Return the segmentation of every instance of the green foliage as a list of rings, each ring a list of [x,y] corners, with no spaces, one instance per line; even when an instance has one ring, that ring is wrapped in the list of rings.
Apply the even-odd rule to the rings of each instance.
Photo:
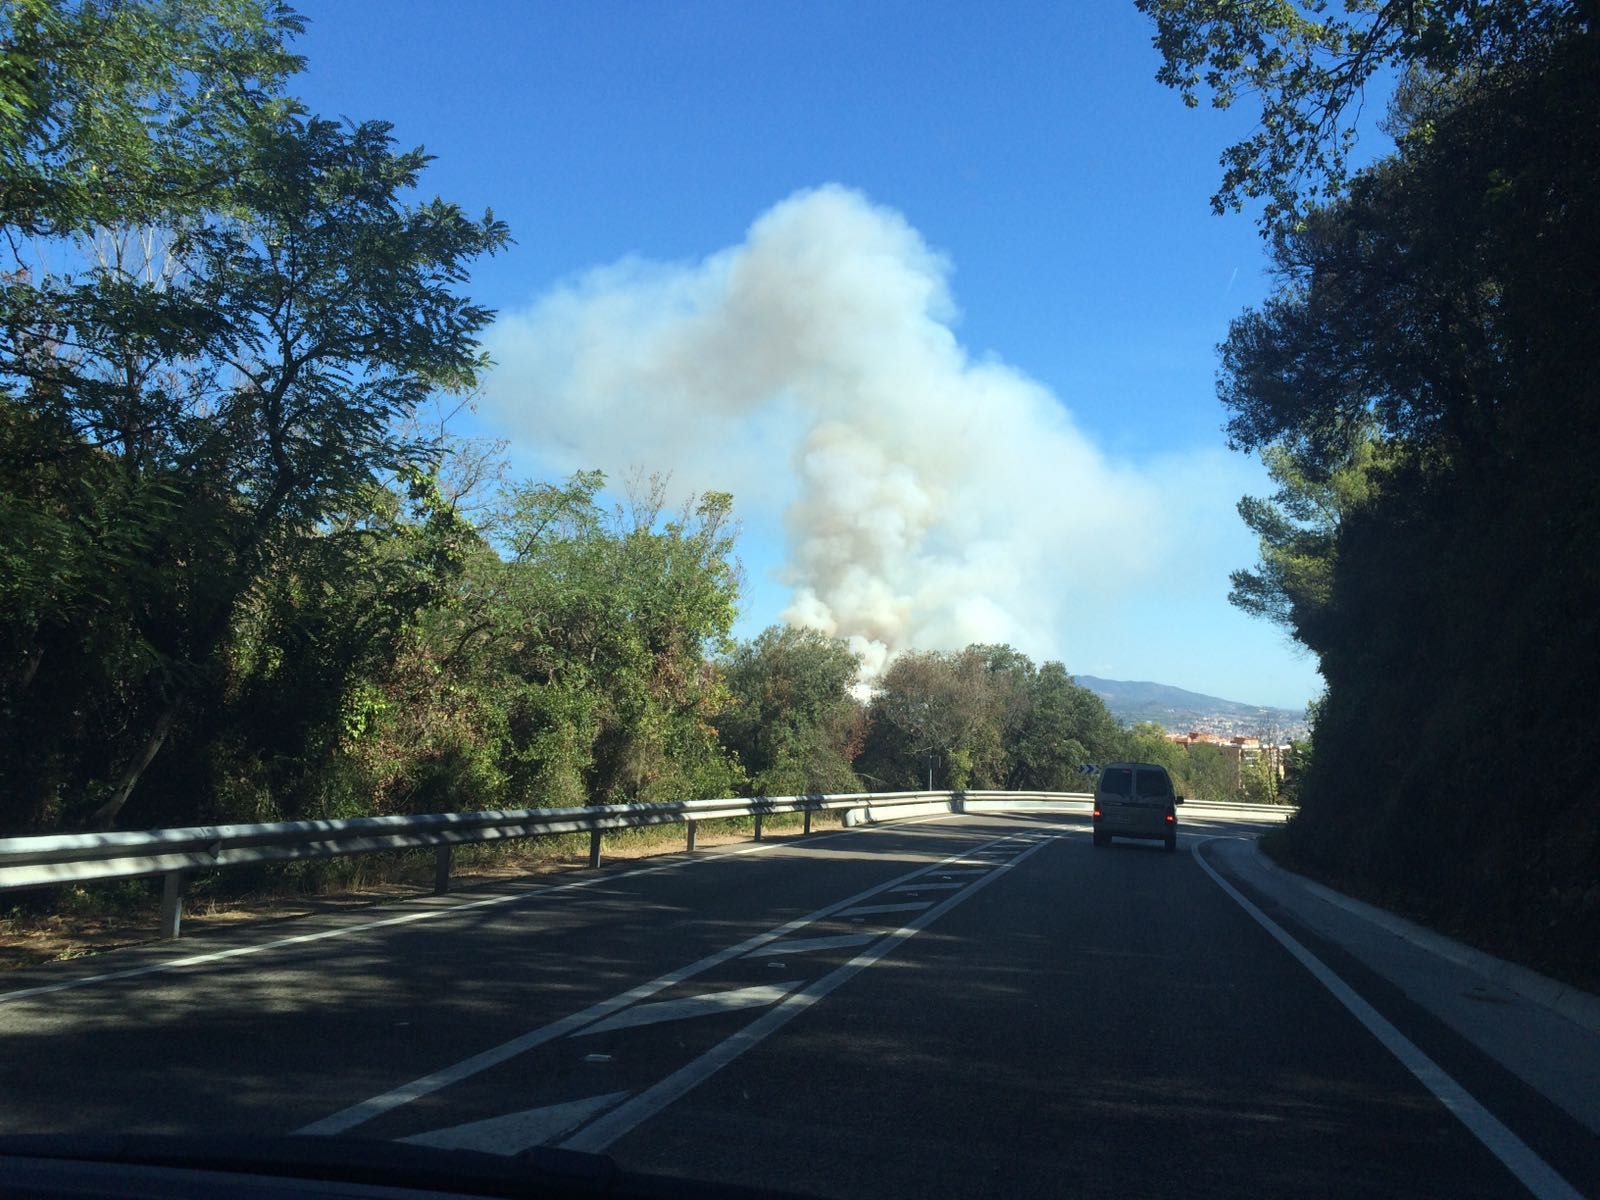
[[[1594,330],[1600,311],[1600,58],[1591,5],[1419,5],[1419,37],[1432,28],[1435,46],[1403,84],[1391,119],[1399,152],[1349,180],[1340,199],[1277,229],[1271,245],[1282,283],[1275,297],[1232,325],[1219,386],[1235,445],[1266,451],[1281,489],[1273,503],[1247,502],[1241,509],[1262,540],[1262,567],[1235,577],[1235,602],[1286,623],[1317,655],[1329,690],[1315,717],[1314,755],[1298,749],[1289,763],[1301,810],[1278,843],[1294,861],[1510,954],[1569,974],[1600,959],[1600,823],[1583,787],[1588,718],[1573,691],[1600,674],[1600,438],[1593,417],[1600,353]],[[1507,781],[1536,777],[1565,783],[1519,786],[1508,800]]]
[[[255,0],[77,0],[12,0],[0,10],[0,223],[23,234],[56,236],[101,226],[161,225],[178,214],[199,212],[254,165],[241,151],[252,123],[281,116],[291,107],[283,97],[284,82],[303,65],[285,44],[304,24],[283,4]]]
[[[720,663],[730,702],[714,721],[721,743],[735,755],[749,776],[754,795],[838,794],[862,790],[852,766],[864,732],[864,709],[852,693],[859,674],[859,660],[843,641],[809,630],[784,626],[767,628],[754,641],[736,646]]]
[[[734,794],[745,778],[711,725],[728,696],[708,657],[727,647],[740,581],[730,497],[714,492],[668,512],[663,480],[636,485],[627,505],[605,506],[600,472],[581,472],[562,485],[527,483],[508,490],[498,511],[488,516],[503,552],[479,541],[461,552],[462,576],[448,596],[422,615],[415,639],[383,682],[388,705],[365,757],[390,803],[409,803],[422,764],[436,763],[430,807],[480,807],[489,802],[531,806],[662,800]]]
[[[1187,752],[1185,748],[1170,741],[1164,728],[1152,722],[1141,722],[1131,727],[1122,738],[1116,757],[1129,761],[1155,763],[1166,767],[1179,783],[1183,782],[1186,774]]]
[[[1226,109],[1245,96],[1261,104],[1253,134],[1223,152],[1223,180],[1211,203],[1217,212],[1240,208],[1245,200],[1262,200],[1266,225],[1291,228],[1309,205],[1336,197],[1347,181],[1347,166],[1367,86],[1382,73],[1414,70],[1445,79],[1465,78],[1596,25],[1593,0],[1415,0],[1405,3],[1349,3],[1342,6],[1289,4],[1273,0],[1136,0],[1137,7],[1156,23],[1155,44],[1164,61],[1155,78],[1176,89],[1191,108],[1208,92],[1213,107]]]
[[[1280,782],[1277,766],[1265,750],[1252,760],[1242,763],[1240,773],[1240,790],[1243,799],[1251,803],[1270,804],[1278,803],[1280,798]]]
[[[1060,662],[1047,661],[1034,674],[1024,671],[1021,690],[1025,704],[1015,725],[1010,763],[1003,786],[1020,790],[1081,791],[1084,778],[1077,769],[1085,763],[1105,760],[1120,734],[1120,727],[1098,695],[1075,684]]]
[[[279,6],[219,0],[209,4],[25,5],[7,10],[5,169],[0,215],[11,238],[35,237],[41,261],[60,260],[60,270],[22,269],[0,279],[0,562],[9,610],[1,667],[0,740],[27,747],[0,768],[10,806],[0,823],[13,828],[117,821],[153,761],[161,778],[141,815],[151,822],[186,807],[187,774],[221,732],[235,659],[254,650],[232,645],[257,610],[300,613],[324,628],[284,630],[328,674],[306,712],[338,714],[336,673],[357,668],[326,644],[365,633],[365,615],[332,633],[338,602],[315,595],[375,569],[396,612],[417,609],[445,562],[411,562],[401,550],[375,550],[384,477],[420,480],[434,452],[400,434],[404,419],[432,392],[470,388],[483,361],[475,339],[492,314],[456,294],[470,260],[504,245],[507,231],[490,217],[473,221],[444,201],[408,202],[427,158],[396,150],[383,123],[346,127],[310,116],[279,90],[298,60],[281,45],[299,21]],[[170,741],[194,751],[169,772],[158,754]]]
[[[1239,800],[1239,772],[1235,759],[1219,746],[1201,743],[1188,746],[1177,780],[1180,795],[1199,800],[1217,802]]]
[[[1113,757],[1125,736],[1097,696],[1073,684],[1060,663],[1050,662],[1040,668],[1009,646],[973,645],[956,654],[910,653],[897,658],[882,678],[868,708],[869,728],[857,769],[878,791],[927,787],[931,759],[935,787],[1075,791],[1082,782],[1076,768],[1084,762]]]
[[[1296,740],[1291,742],[1283,752],[1283,776],[1279,785],[1279,802],[1297,806],[1301,803],[1301,782],[1312,766],[1313,743],[1309,740]]]
[[[1308,467],[1283,445],[1271,444],[1260,451],[1270,476],[1279,487],[1272,499],[1245,497],[1237,505],[1240,516],[1259,539],[1261,558],[1256,569],[1232,572],[1229,601],[1251,615],[1269,619],[1297,633],[1306,644],[1316,648],[1316,630],[1330,603],[1338,533],[1343,516],[1369,500],[1375,485],[1377,447],[1372,437],[1363,435],[1328,468]]]
[[[731,792],[740,777],[709,724],[724,704],[724,692],[705,655],[727,646],[741,578],[733,551],[735,536],[729,495],[715,492],[689,501],[676,514],[665,511],[665,481],[651,480],[635,488],[628,504],[607,510],[596,499],[604,479],[597,471],[577,474],[566,486],[528,485],[511,491],[503,536],[513,556],[497,570],[498,625],[517,631],[506,667],[520,679],[552,687],[562,707],[523,711],[528,734],[569,755],[563,769],[581,774],[584,793],[596,801],[665,800]]]

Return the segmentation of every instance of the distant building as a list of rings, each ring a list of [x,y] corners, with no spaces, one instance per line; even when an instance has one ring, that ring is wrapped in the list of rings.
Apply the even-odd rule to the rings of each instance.
[[[1259,737],[1242,735],[1226,736],[1195,730],[1182,734],[1168,734],[1168,740],[1187,749],[1195,745],[1212,745],[1222,751],[1231,768],[1233,786],[1239,787],[1244,767],[1253,766],[1265,755],[1270,767],[1281,781],[1284,776],[1284,753],[1289,747],[1268,743],[1264,745]]]

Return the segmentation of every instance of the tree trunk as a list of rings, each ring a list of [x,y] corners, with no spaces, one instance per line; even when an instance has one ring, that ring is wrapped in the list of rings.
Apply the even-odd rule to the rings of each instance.
[[[17,695],[19,699],[28,689],[36,676],[44,654],[44,646],[37,646],[29,653],[17,686]]]
[[[177,712],[177,701],[170,701],[158,719],[142,751],[128,767],[116,791],[109,800],[91,815],[88,823],[92,829],[103,830],[109,827],[127,801],[142,774],[159,751],[174,722]]]

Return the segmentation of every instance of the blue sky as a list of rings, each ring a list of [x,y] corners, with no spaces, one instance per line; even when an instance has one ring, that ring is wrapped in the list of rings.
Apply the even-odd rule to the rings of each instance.
[[[1231,317],[1267,294],[1264,253],[1250,215],[1211,215],[1219,151],[1248,128],[1251,113],[1190,110],[1157,83],[1148,26],[1130,4],[567,3],[301,0],[309,67],[295,88],[316,112],[392,121],[399,140],[437,155],[424,189],[507,220],[518,245],[475,269],[470,294],[506,317],[491,344],[505,365],[469,430],[508,437],[517,473],[550,477],[576,464],[670,470],[693,487],[727,486],[744,521],[744,634],[777,620],[805,583],[842,634],[860,632],[840,562],[809,575],[805,563],[844,545],[807,524],[820,502],[835,523],[880,510],[848,507],[795,465],[905,377],[970,413],[958,423],[923,422],[907,407],[906,448],[946,435],[1016,439],[1014,459],[978,445],[968,461],[919,449],[896,464],[935,512],[924,540],[879,565],[923,580],[890,579],[898,636],[937,640],[995,627],[1036,658],[1061,657],[1073,672],[1168,683],[1247,701],[1297,706],[1321,690],[1313,663],[1275,630],[1227,606],[1227,571],[1254,561],[1254,542],[1231,510],[1240,493],[1268,490],[1258,465],[1224,449],[1213,352]],[[842,288],[878,289],[864,262],[887,256],[892,277],[918,293],[880,318],[913,349],[885,363],[856,343],[837,361],[828,345],[765,398],[732,388],[715,421],[680,412],[693,441],[657,430],[643,440],[639,392],[675,348],[740,345],[753,320],[729,290],[742,272],[802,270],[806,237],[826,244],[828,278]],[[655,355],[598,399],[572,390],[642,344]],[[1072,462],[1071,485],[1018,480],[1016,471],[1049,476],[1055,446]],[[888,417],[874,427],[881,468],[901,440]],[[980,409],[996,385],[1013,416],[991,420]],[[831,292],[828,330],[852,332],[832,319],[856,293]],[[837,376],[858,398],[816,397]],[[793,303],[820,302],[812,277]],[[849,502],[881,507],[877,492]]]

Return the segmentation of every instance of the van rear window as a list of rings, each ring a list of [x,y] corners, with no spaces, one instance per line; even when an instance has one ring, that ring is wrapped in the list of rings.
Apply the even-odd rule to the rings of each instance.
[[[1137,789],[1139,795],[1147,797],[1169,797],[1171,793],[1169,779],[1165,772],[1152,770],[1138,770]]]
[[[1102,772],[1099,791],[1103,794],[1122,796],[1132,795],[1133,771],[1129,768],[1109,768]]]

